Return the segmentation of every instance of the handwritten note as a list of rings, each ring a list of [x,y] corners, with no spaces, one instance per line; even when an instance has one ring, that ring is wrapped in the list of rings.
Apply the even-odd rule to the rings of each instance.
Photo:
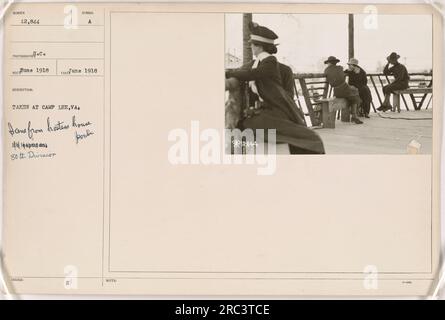
[[[53,158],[74,148],[78,152],[97,137],[97,112],[103,104],[102,95],[96,93],[104,91],[104,16],[102,10],[85,10],[76,13],[77,28],[68,28],[65,21],[66,15],[62,10],[59,15],[40,15],[36,19],[32,9],[25,7],[25,9],[13,9],[8,24],[11,31],[7,38],[9,45],[5,55],[8,60],[6,75],[10,78],[5,89],[5,95],[7,150],[11,161],[30,159],[46,159]]]

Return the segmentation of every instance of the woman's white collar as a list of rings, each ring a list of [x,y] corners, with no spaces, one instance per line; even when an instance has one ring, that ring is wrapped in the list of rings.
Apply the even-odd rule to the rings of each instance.
[[[263,51],[264,52],[262,52],[259,54],[258,55],[256,58],[256,60],[261,61],[266,58],[272,55],[268,53]]]

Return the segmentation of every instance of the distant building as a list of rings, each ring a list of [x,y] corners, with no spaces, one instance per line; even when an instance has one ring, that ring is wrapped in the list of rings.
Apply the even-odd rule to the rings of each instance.
[[[228,69],[238,68],[242,66],[242,59],[230,53],[226,53],[225,56],[225,67]]]

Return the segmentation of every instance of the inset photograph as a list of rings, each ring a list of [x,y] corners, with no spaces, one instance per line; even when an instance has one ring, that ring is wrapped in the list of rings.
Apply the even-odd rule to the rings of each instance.
[[[226,14],[225,29],[226,36],[225,47],[225,128],[236,132],[251,132],[265,141],[255,141],[254,146],[266,142],[272,131],[277,154],[432,154],[433,107],[432,100],[433,69],[432,60],[432,17],[428,15],[332,14],[241,14]]]

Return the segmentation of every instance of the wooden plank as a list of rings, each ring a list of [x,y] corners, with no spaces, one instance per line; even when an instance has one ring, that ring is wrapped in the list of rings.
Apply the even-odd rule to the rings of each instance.
[[[409,108],[407,103],[403,94],[401,96],[405,106],[406,110],[409,111]]]
[[[319,99],[318,102],[327,102],[332,101],[336,98],[321,98],[323,99]]]
[[[297,102],[297,106],[300,110],[303,115],[304,115],[303,118],[305,124],[307,127],[306,114],[303,109],[300,100],[298,90],[295,79],[295,77],[293,83],[294,87],[294,91],[296,96]]]
[[[401,94],[425,94],[432,93],[432,88],[409,88],[407,89],[394,91]]]
[[[293,76],[297,79],[316,79],[325,78],[325,74],[323,73],[298,73]]]
[[[419,103],[419,110],[421,109],[428,94],[424,94],[421,99]]]
[[[382,103],[383,102],[381,98],[378,90],[374,80],[373,77],[374,76],[369,76],[374,88],[380,103],[381,105]],[[376,112],[375,108],[374,107],[374,112]]]
[[[382,80],[379,74],[378,77],[378,78],[380,82],[382,90],[383,90],[384,85]],[[386,78],[388,79],[387,75]],[[389,80],[388,81],[389,83]]]
[[[426,107],[426,111],[428,109],[432,100],[432,95],[430,95],[430,97]]]
[[[418,110],[417,100],[416,102],[414,95],[412,93],[410,94],[409,95],[413,104],[415,110]]]
[[[322,118],[323,128],[335,128],[335,119],[336,111],[332,111],[332,113],[329,109],[329,105],[330,101],[328,100],[324,100],[322,104]]]
[[[315,84],[313,85],[318,84],[325,84],[328,82],[326,81],[318,81],[314,82],[307,82],[307,85],[312,85]]]
[[[325,98],[327,98],[329,93],[329,84],[330,83],[326,82],[324,87],[323,96]]]
[[[309,93],[307,88],[305,79],[304,78],[300,78],[299,80],[301,89],[302,89],[302,93],[308,110],[312,125],[312,126],[316,126],[319,125],[319,124],[315,116],[314,111],[312,106],[312,102],[309,96]]]
[[[348,108],[345,108],[340,111],[341,115],[341,121],[344,122],[350,122],[351,120],[351,114],[349,106]]]
[[[308,91],[320,90],[324,90],[325,88],[325,86],[321,87],[310,87],[309,86]]]

